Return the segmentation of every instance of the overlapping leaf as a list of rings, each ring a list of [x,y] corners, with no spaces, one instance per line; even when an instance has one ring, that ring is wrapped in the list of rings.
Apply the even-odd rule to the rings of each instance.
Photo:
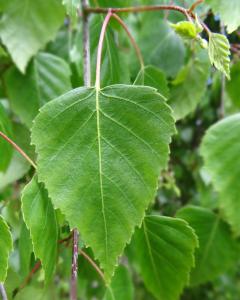
[[[7,274],[8,262],[9,254],[12,248],[12,240],[11,235],[9,229],[7,225],[1,216],[0,217],[0,282],[4,282],[5,279]]]
[[[5,80],[12,108],[14,111],[28,127],[31,127],[33,118],[36,116],[40,107],[47,102],[66,92],[71,89],[70,74],[70,69],[66,62],[60,58],[51,54],[45,53],[39,53],[35,58],[27,70],[25,75],[21,74],[16,68],[11,68],[7,73]]]
[[[50,102],[43,107],[35,120],[32,132],[32,140],[36,147],[38,158],[38,167],[39,179],[45,183],[55,207],[60,208],[73,228],[78,228],[85,243],[91,246],[96,257],[100,261],[105,273],[106,280],[109,281],[117,262],[117,258],[122,252],[126,244],[130,239],[135,226],[141,223],[145,210],[154,197],[156,190],[158,177],[161,169],[165,167],[168,157],[170,139],[175,130],[171,111],[160,94],[150,87],[119,85],[114,85],[98,90],[91,88],[78,88]]]
[[[0,36],[4,44],[7,48],[13,60],[21,72],[25,72],[26,67],[31,57],[37,53],[39,49],[43,47],[49,41],[54,38],[59,28],[64,20],[64,8],[59,0],[51,0],[47,1],[37,0],[32,1],[26,0],[19,1],[17,0],[7,1],[7,3],[4,7],[4,12],[0,24]]]
[[[228,32],[230,33],[237,29],[240,25],[240,4],[239,0],[227,0],[229,1],[221,0],[206,0],[206,4],[207,2],[213,10],[215,14],[220,14],[220,17],[222,21],[225,25],[227,25]]]
[[[177,214],[177,217],[182,218],[188,222],[191,227],[195,230],[199,240],[199,247],[196,251],[196,260],[195,267],[191,273],[191,284],[196,285],[212,280],[235,265],[238,256],[239,248],[237,241],[233,239],[228,225],[222,221],[218,215],[214,214],[211,210],[204,208],[190,206],[181,209]]]
[[[192,229],[185,221],[173,218],[160,216],[146,216],[141,229],[137,229],[133,239],[132,244],[135,249],[134,259],[139,269],[147,289],[149,289],[156,298],[160,300],[178,300],[185,285],[188,284],[190,271],[194,264],[194,251],[197,245],[198,245],[197,238]]]
[[[116,270],[116,271],[110,286],[107,289],[106,293],[104,297],[104,300],[117,300],[115,299],[122,300],[133,300],[134,293],[133,290],[134,290],[131,276],[130,276],[129,272],[126,267],[120,265]]]
[[[240,114],[235,114],[220,121],[211,127],[209,129],[203,139],[201,147],[201,153],[204,159],[205,167],[210,175],[214,186],[219,193],[220,199],[220,205],[228,222],[232,225],[234,232],[238,235],[240,235],[240,223],[239,219],[240,201],[240,163],[239,159],[240,147],[239,139],[240,133]]]
[[[39,184],[36,176],[34,176],[31,181],[24,189],[22,195],[22,209],[25,222],[29,230],[33,245],[33,249],[35,256],[41,260],[42,265],[45,272],[45,276],[46,282],[50,280],[53,274],[55,268],[57,253],[58,230],[56,218],[54,209],[46,191],[43,184]]]

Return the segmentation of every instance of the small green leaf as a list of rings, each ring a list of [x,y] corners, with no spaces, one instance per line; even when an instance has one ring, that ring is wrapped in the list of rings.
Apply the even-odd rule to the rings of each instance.
[[[194,251],[198,244],[197,238],[192,228],[183,220],[174,218],[159,216],[146,216],[141,229],[137,229],[133,238],[132,245],[135,250],[134,260],[139,269],[147,289],[159,300],[178,300],[182,292],[185,285],[188,284],[190,271],[194,264]]]
[[[0,282],[4,282],[5,280],[7,275],[8,263],[9,254],[13,247],[12,242],[11,234],[9,230],[8,226],[2,217],[0,215]]]
[[[38,183],[37,177],[35,175],[29,184],[25,186],[25,187],[22,193],[22,208],[24,220],[29,230],[33,245],[33,250],[37,258],[41,260],[42,265],[45,272],[45,280],[48,282],[51,278],[53,274],[55,267],[57,255],[58,234],[58,230],[56,218],[54,209],[50,200],[48,196],[47,192],[42,183]]]
[[[184,39],[194,39],[196,38],[198,34],[199,28],[197,28],[195,24],[193,22],[187,21],[181,21],[175,24],[171,23],[170,26],[174,29],[176,33],[182,37]]]
[[[104,300],[133,300],[134,298],[134,289],[131,276],[130,276],[129,272],[126,267],[120,265],[116,270],[110,286],[107,289],[106,293],[104,297]]]
[[[53,39],[64,20],[64,8],[58,0],[47,0],[49,1],[35,0],[31,1],[27,0],[14,0],[8,1],[7,5],[4,5],[4,11],[0,23],[0,36],[4,45],[6,46],[13,60],[21,72],[24,73],[27,65],[31,57],[37,53],[39,49],[43,47],[49,41]]]
[[[239,138],[240,134],[240,114],[238,113],[222,120],[210,127],[204,137],[201,146],[201,153],[204,159],[205,167],[207,171],[210,175],[215,188],[219,193],[219,202],[225,218],[232,227],[235,233],[239,236],[240,234],[240,221],[239,217],[240,205],[240,162],[239,158],[240,148]]]
[[[230,79],[230,45],[228,40],[227,37],[221,34],[215,33],[211,33],[209,37],[209,44],[208,51],[210,60],[212,65],[213,65],[220,71],[224,74],[225,74],[228,79]]]
[[[177,217],[182,218],[188,222],[190,226],[194,229],[199,239],[199,247],[196,251],[196,258],[195,267],[191,273],[191,285],[198,285],[214,279],[219,275],[227,271],[234,266],[238,257],[239,249],[237,241],[232,238],[229,226],[220,219],[220,217],[215,214],[209,209],[191,206],[180,209],[177,214]]]
[[[140,224],[145,214],[145,210],[153,199],[156,192],[158,177],[162,168],[166,167],[171,136],[175,131],[173,118],[171,112],[164,99],[155,89],[149,87],[122,85],[113,85],[98,90],[94,88],[78,88],[46,104],[35,119],[32,131],[32,141],[36,146],[38,157],[38,169],[39,179],[44,182],[55,207],[60,209],[70,224],[71,228],[77,227],[85,243],[93,249],[95,257],[99,260],[105,272],[105,279],[109,282],[117,263],[117,259],[122,253],[127,242],[129,242],[135,227]]]
[[[159,93],[163,95],[166,98],[168,98],[169,92],[168,83],[165,75],[159,68],[152,66],[146,66],[140,70],[135,80],[134,84],[137,85],[143,85],[153,87],[157,89]]]
[[[11,160],[13,152],[13,148],[8,142],[3,139],[3,137],[0,137],[0,171],[1,171],[5,172],[7,169]],[[10,138],[12,137],[12,129],[10,121],[4,108],[0,102],[0,131],[1,131]]]
[[[28,127],[31,127],[32,121],[37,114],[40,107],[49,101],[66,92],[71,89],[70,75],[71,73],[68,64],[62,59],[54,55],[46,53],[39,53],[34,59],[27,69],[25,75],[21,74],[16,68],[12,68],[6,73],[5,80],[7,89],[12,107],[14,111]]]

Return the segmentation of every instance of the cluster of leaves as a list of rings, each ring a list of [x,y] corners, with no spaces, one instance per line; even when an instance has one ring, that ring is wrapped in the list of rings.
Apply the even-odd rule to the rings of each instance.
[[[158,299],[162,300],[193,299],[237,299],[240,289],[238,272],[240,223],[239,219],[240,197],[239,177],[240,173],[239,153],[240,119],[239,80],[240,68],[238,46],[240,42],[236,30],[240,24],[240,5],[238,0],[208,0],[196,9],[197,14],[190,13],[188,21],[177,11],[151,12],[123,15],[124,20],[134,36],[143,56],[144,66],[140,65],[127,37],[115,19],[107,27],[102,53],[101,88],[94,84],[98,43],[104,16],[96,14],[89,14],[91,71],[92,77],[90,88],[84,86],[83,66],[81,2],[77,0],[16,0],[8,1],[0,0],[0,132],[15,142],[30,159],[26,160],[1,136],[0,147],[0,283],[4,285],[9,299],[68,299],[71,267],[71,232],[76,227],[80,233],[79,252],[78,299]],[[169,4],[170,1],[125,1],[114,1],[114,6]],[[91,6],[110,7],[112,0],[91,1]],[[195,2],[176,0],[174,4],[189,7]],[[230,61],[230,41],[237,50]],[[222,23],[227,27],[229,38],[220,33],[224,29]],[[30,162],[37,160],[37,168]],[[224,112],[225,118],[218,120]]]

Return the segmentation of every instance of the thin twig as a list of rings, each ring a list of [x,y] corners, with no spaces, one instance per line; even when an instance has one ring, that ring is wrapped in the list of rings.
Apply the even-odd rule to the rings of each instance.
[[[97,272],[100,276],[104,282],[105,284],[105,280],[104,275],[100,268],[97,265],[84,251],[80,249],[79,252],[93,267]]]
[[[109,9],[107,14],[104,20],[101,31],[98,46],[97,55],[96,72],[96,78],[95,85],[96,89],[100,90],[100,79],[101,67],[101,63],[102,51],[104,38],[106,31],[106,29],[112,15],[112,13],[111,9]]]
[[[113,17],[117,20],[119,24],[123,27],[127,34],[136,52],[136,54],[138,58],[142,69],[144,68],[144,62],[143,57],[141,53],[140,49],[137,44],[133,37],[128,28],[124,22],[117,14],[113,13],[112,16]]]
[[[3,283],[0,283],[0,294],[2,298],[2,300],[8,300],[6,291],[4,286]]]
[[[196,0],[198,1],[194,2],[188,10],[189,13],[192,13],[196,8],[196,7],[204,2],[204,0]]]
[[[128,7],[122,8],[114,8],[90,7],[86,7],[85,10],[86,13],[105,14],[106,14],[110,11],[108,10],[111,9],[112,13],[133,13],[151,11],[170,10],[174,10],[182,13],[185,15],[186,15],[187,9],[184,8],[176,5],[149,5],[145,6]]]
[[[31,159],[18,145],[2,132],[0,130],[0,136],[4,139],[16,149],[14,150],[16,150],[32,165],[36,170],[37,168],[36,164],[31,160]]]
[[[31,280],[33,276],[41,267],[41,261],[37,261],[33,268],[32,268],[30,272],[26,278],[23,282],[18,289],[18,291],[24,288]]]
[[[71,275],[71,279],[70,286],[71,284],[70,291],[70,299],[73,300],[77,300],[77,280],[78,262],[78,235],[79,237],[78,231],[79,230],[75,229],[73,231],[73,237],[72,256],[72,260]]]
[[[83,20],[82,24],[83,34],[83,65],[84,81],[84,85],[88,87],[91,85],[91,77],[90,50],[90,40],[89,21],[88,15],[86,12],[86,8],[88,5],[88,0],[82,0],[82,16]]]
[[[219,115],[220,119],[223,118],[224,118],[225,114],[225,92],[226,82],[226,78],[224,74],[222,74],[221,77],[221,89],[220,100]],[[221,34],[225,35],[226,34],[225,29],[225,27],[223,23],[221,22],[220,26],[221,32]]]

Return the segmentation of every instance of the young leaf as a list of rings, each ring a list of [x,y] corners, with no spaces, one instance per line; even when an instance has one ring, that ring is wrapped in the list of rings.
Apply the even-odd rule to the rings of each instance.
[[[236,240],[231,237],[231,233],[228,225],[221,220],[220,217],[215,214],[208,209],[198,207],[191,206],[182,208],[178,211],[177,216],[187,221],[189,224],[195,231],[199,239],[199,247],[196,251],[196,258],[195,267],[191,273],[191,285],[198,285],[214,279],[219,275],[225,272],[230,268],[234,266],[238,256],[239,251],[239,247]]]
[[[91,88],[78,88],[48,103],[41,109],[40,114],[36,117],[32,131],[32,141],[36,146],[38,157],[38,169],[39,179],[45,183],[55,207],[60,209],[70,224],[72,228],[78,228],[85,243],[91,247],[105,272],[106,281],[110,280],[117,262],[117,258],[122,252],[127,242],[129,242],[136,225],[140,225],[146,208],[155,195],[160,170],[166,166],[169,150],[168,145],[175,130],[171,111],[160,94],[154,89],[149,87],[120,85],[114,85],[98,90]]]
[[[41,260],[42,265],[45,272],[45,280],[48,282],[51,278],[53,274],[55,268],[57,253],[58,230],[56,218],[54,209],[50,200],[48,196],[47,192],[42,183],[38,183],[37,177],[35,175],[29,184],[25,186],[25,187],[22,193],[22,208],[24,220],[29,230],[33,245],[33,250],[37,258]]]
[[[169,91],[167,80],[165,75],[159,68],[149,65],[140,70],[135,80],[134,84],[137,85],[143,85],[153,87],[157,89],[159,93],[163,95],[166,99],[167,97],[168,99]]]
[[[240,4],[239,0],[206,0],[206,4],[207,2],[213,10],[214,14],[220,14],[220,17],[222,21],[227,27],[228,33],[231,33],[237,29],[240,25]]]
[[[27,0],[13,0],[8,2],[8,4],[4,6],[4,12],[0,24],[0,36],[4,44],[7,48],[12,57],[13,60],[21,72],[24,73],[27,65],[31,57],[37,53],[39,49],[43,47],[49,41],[53,39],[64,20],[64,8],[58,0],[50,0],[46,1],[38,0],[31,1]]]
[[[194,39],[197,37],[198,33],[197,27],[196,26],[193,22],[187,21],[181,21],[175,24],[171,23],[170,25],[175,31],[178,34],[184,39]]]
[[[62,59],[49,53],[39,53],[34,59],[27,69],[26,75],[21,74],[16,68],[12,68],[6,73],[5,80],[12,108],[14,111],[28,127],[31,127],[32,121],[37,114],[40,107],[49,101],[66,92],[71,89],[70,74],[70,69],[67,63]]]
[[[230,79],[230,45],[228,40],[227,37],[221,34],[215,33],[211,33],[209,37],[209,44],[208,51],[211,64],[215,66],[218,70],[225,74],[228,79]]]
[[[180,219],[160,216],[146,216],[143,222],[141,229],[137,229],[133,238],[132,245],[134,247],[135,251],[134,259],[139,269],[147,289],[159,300],[178,300],[184,287],[189,282],[189,274],[191,269],[194,265],[194,251],[198,244],[197,238],[192,229],[186,222]]]
[[[240,222],[239,218],[240,202],[240,180],[239,182],[240,174],[240,163],[239,159],[240,147],[239,139],[240,133],[240,114],[238,113],[222,120],[210,127],[204,136],[201,147],[201,153],[204,159],[205,167],[212,179],[213,184],[215,188],[219,193],[220,199],[220,206],[224,213],[226,219],[231,225],[235,233],[239,236],[240,234]]]
[[[13,149],[11,145],[1,137],[0,138],[0,171],[1,171],[5,172],[7,169],[12,157],[13,151]],[[3,107],[0,102],[0,131],[1,131],[6,135],[11,138],[12,136],[12,130],[10,121],[5,111],[4,107]]]
[[[120,265],[116,270],[110,286],[107,289],[106,293],[104,297],[104,300],[117,300],[115,299],[122,300],[133,300],[134,298],[134,289],[131,276],[130,276],[129,272],[126,267]]]
[[[11,234],[9,230],[8,226],[5,222],[3,218],[0,215],[0,282],[4,282],[6,278],[7,275],[8,263],[9,254],[12,249],[12,241]]]
[[[210,67],[209,61],[207,55],[203,49],[196,57],[191,59],[188,63],[178,74],[176,78],[173,82],[172,87],[170,90],[170,96],[169,103],[173,109],[175,118],[178,120],[183,118],[195,109],[199,102],[203,96],[206,90],[206,83],[209,75]]]

